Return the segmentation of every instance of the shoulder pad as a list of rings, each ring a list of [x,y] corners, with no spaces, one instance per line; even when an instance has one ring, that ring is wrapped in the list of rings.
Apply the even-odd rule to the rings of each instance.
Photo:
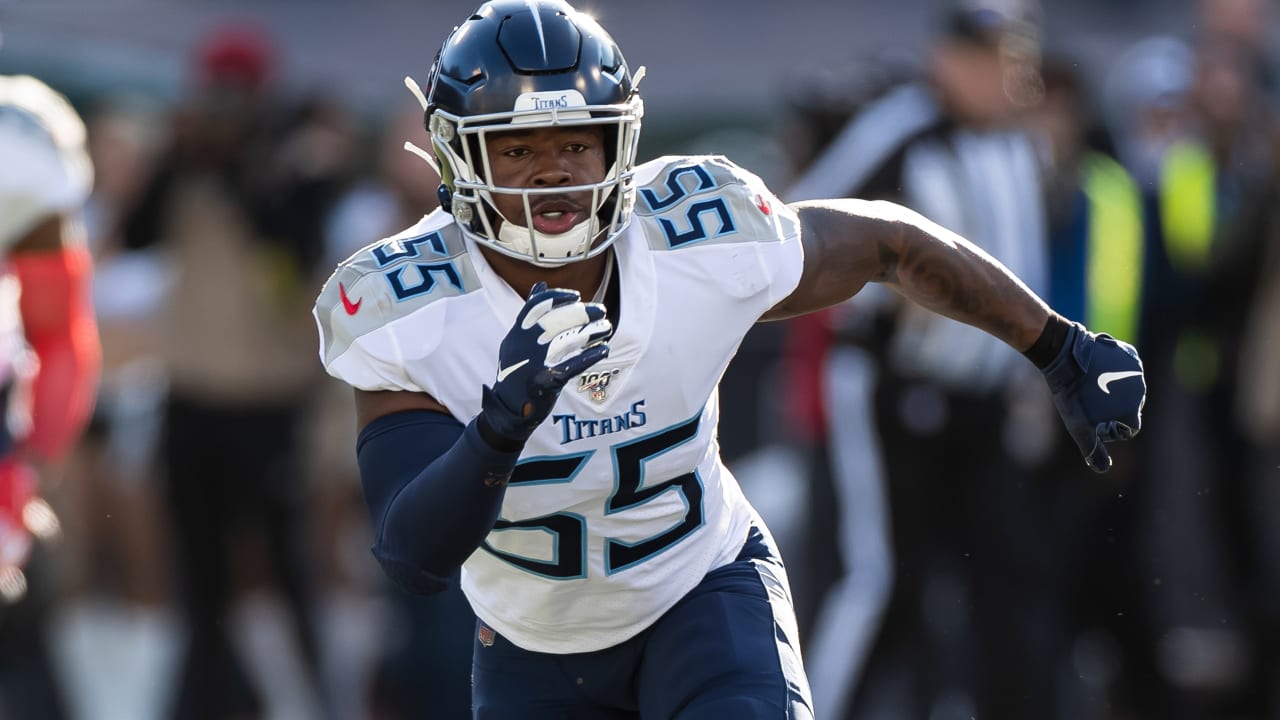
[[[636,170],[639,183],[634,213],[644,226],[651,248],[655,250],[671,250],[714,244],[779,241],[798,234],[798,223],[793,212],[768,189],[760,178],[721,156],[667,156],[645,164]]]
[[[448,214],[436,211],[405,231],[366,246],[340,264],[325,284],[316,302],[315,313],[321,337],[321,355],[326,364],[344,352],[357,338],[443,299],[460,296],[478,289],[480,284],[460,234]]]

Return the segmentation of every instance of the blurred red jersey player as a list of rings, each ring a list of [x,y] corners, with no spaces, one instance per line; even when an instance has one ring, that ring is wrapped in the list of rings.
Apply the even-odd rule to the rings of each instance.
[[[102,355],[90,299],[91,262],[78,215],[92,187],[92,168],[85,147],[85,125],[65,98],[40,81],[28,76],[0,76],[0,596],[14,602],[26,592],[22,569],[29,554],[33,532],[38,536],[57,527],[51,511],[37,499],[37,473],[55,469],[72,447],[91,412]]]

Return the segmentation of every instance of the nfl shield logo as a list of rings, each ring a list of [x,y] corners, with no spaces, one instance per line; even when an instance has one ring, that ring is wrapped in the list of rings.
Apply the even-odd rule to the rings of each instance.
[[[620,373],[621,369],[617,368],[612,370],[586,373],[580,377],[578,391],[587,393],[592,400],[598,403],[603,402],[607,397],[607,390],[612,378]]]
[[[491,647],[494,643],[496,635],[495,631],[486,625],[480,623],[478,631],[478,639],[481,644],[486,647]]]

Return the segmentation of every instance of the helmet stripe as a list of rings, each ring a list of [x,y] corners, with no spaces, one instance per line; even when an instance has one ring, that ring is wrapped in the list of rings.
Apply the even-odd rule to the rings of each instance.
[[[543,62],[546,63],[548,58],[545,32],[542,25],[540,13],[539,13],[536,0],[525,0],[534,21],[538,33]]]

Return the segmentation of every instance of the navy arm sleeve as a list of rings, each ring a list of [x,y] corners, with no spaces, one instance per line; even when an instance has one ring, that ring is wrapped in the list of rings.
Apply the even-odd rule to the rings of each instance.
[[[421,410],[395,412],[372,421],[361,431],[357,444],[357,455],[364,495],[371,514],[374,536],[373,553],[390,578],[411,594],[429,594],[445,589],[447,581],[483,540],[496,521],[509,477],[520,453],[493,449],[481,436],[475,420],[466,426],[444,413]]]

